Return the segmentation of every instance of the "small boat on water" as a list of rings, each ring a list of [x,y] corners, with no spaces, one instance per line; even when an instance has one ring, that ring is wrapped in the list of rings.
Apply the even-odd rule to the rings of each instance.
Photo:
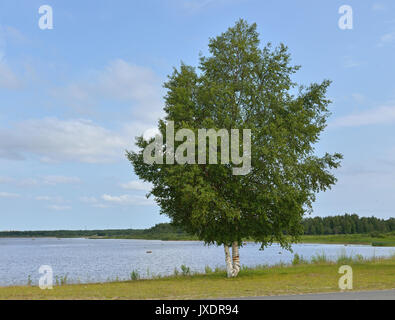
[[[152,253],[152,251],[146,251],[147,255],[148,254]]]

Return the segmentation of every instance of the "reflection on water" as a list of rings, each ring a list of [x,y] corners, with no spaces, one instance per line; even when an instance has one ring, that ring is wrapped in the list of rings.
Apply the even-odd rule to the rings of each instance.
[[[54,276],[62,277],[67,275],[70,282],[99,282],[120,279],[128,279],[132,270],[137,270],[142,277],[149,277],[153,275],[166,275],[173,274],[175,268],[179,268],[183,264],[191,268],[191,271],[203,272],[205,266],[216,267],[224,267],[224,257],[223,248],[214,246],[208,247],[200,242],[174,241],[122,240],[61,239],[38,238],[34,240],[30,239],[0,239],[0,286],[15,285],[25,285],[29,276],[32,278],[33,284],[37,284],[39,276],[38,270],[41,265],[49,265],[53,268]],[[297,253],[307,259],[324,252],[329,259],[335,259],[344,251],[349,255],[359,254],[365,257],[382,256],[388,256],[395,253],[395,248],[360,246],[355,246],[312,244],[298,244],[293,246],[294,253],[283,250],[276,244],[262,251],[259,250],[260,245],[249,243],[244,247],[240,249],[241,264],[249,266],[262,265],[272,265],[280,262],[289,263],[293,260],[293,254]]]

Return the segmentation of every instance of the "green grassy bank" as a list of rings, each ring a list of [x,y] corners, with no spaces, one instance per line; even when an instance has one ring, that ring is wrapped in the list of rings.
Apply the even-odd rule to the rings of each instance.
[[[340,265],[347,264],[353,267],[353,282],[355,291],[395,289],[395,257],[384,259],[365,260],[360,257],[352,259],[345,256],[340,256],[337,262],[328,262],[324,256],[318,256],[310,262],[306,262],[300,257],[295,257],[293,265],[281,265],[270,267],[243,268],[238,277],[233,279],[227,279],[224,270],[211,271],[208,267],[205,274],[189,274],[187,270],[182,274],[164,278],[157,278],[150,280],[133,280],[129,281],[94,284],[83,284],[55,286],[52,290],[42,290],[37,287],[28,286],[20,287],[6,287],[0,288],[0,299],[194,299],[259,296],[327,292],[339,292],[338,283],[340,276],[338,272]]]
[[[386,234],[381,234],[378,236],[372,236],[368,234],[356,234],[334,235],[320,235],[316,236],[312,235],[306,235],[302,236],[300,242],[305,243],[310,243],[333,244],[358,244],[378,246],[395,246],[395,234],[391,233]]]
[[[391,233],[386,234],[381,234],[378,236],[374,236],[367,234],[354,234],[332,235],[303,235],[300,240],[300,243],[309,243],[332,244],[345,244],[381,246],[391,246],[395,247],[395,234]],[[122,239],[141,239],[152,240],[175,241],[195,241],[199,240],[195,237],[186,235],[170,234],[158,234],[150,236],[145,235],[143,236],[125,236],[117,237],[115,238]],[[114,238],[114,237],[100,237],[107,239]],[[89,237],[94,239],[99,237]]]

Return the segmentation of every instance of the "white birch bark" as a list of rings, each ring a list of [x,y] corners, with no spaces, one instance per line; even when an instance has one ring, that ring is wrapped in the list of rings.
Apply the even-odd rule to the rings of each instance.
[[[230,254],[229,246],[225,245],[224,244],[225,258],[227,272],[227,275],[229,278],[237,276],[240,270],[240,266],[239,251],[238,242],[233,242],[232,245],[232,258]]]
[[[233,263],[234,277],[236,277],[241,269],[240,264],[239,250],[239,246],[237,241],[236,241],[232,243],[232,259]]]
[[[232,260],[230,254],[229,246],[225,245],[224,246],[225,256],[225,260],[226,264],[227,274],[228,278],[231,278],[233,273],[233,269]]]

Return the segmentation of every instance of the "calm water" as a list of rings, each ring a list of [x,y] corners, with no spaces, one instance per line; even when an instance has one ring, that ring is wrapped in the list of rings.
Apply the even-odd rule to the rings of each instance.
[[[206,247],[203,243],[197,242],[130,240],[101,240],[79,239],[28,239],[0,239],[0,286],[17,285],[26,285],[30,274],[33,284],[37,284],[40,276],[38,270],[41,265],[50,265],[53,269],[54,276],[62,277],[67,274],[70,282],[99,282],[120,279],[128,279],[132,270],[137,270],[142,277],[150,277],[154,275],[167,275],[172,273],[183,264],[190,267],[192,271],[204,271],[204,266],[217,267],[224,267],[224,255],[222,247]],[[336,259],[344,250],[349,255],[361,254],[365,257],[380,256],[388,256],[395,253],[395,248],[360,246],[328,245],[315,244],[300,244],[292,246],[294,251],[308,260],[315,255],[323,252],[331,259]],[[240,250],[241,261],[242,265],[253,266],[261,264],[271,265],[281,262],[288,263],[292,261],[293,254],[281,249],[278,245],[274,245],[260,252],[259,245],[249,243]],[[147,251],[153,251],[149,255]]]

